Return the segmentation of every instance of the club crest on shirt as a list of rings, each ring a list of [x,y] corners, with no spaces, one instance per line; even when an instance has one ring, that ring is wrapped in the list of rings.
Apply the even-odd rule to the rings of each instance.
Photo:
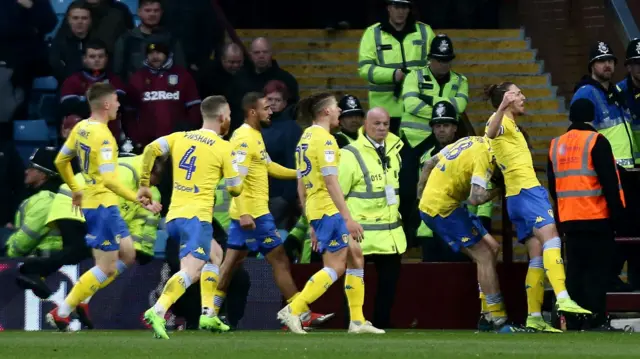
[[[326,162],[334,162],[335,158],[335,152],[332,150],[326,150],[324,151],[325,157]]]
[[[178,75],[173,74],[168,77],[168,84],[172,86],[174,86],[178,84],[178,79],[179,81]]]

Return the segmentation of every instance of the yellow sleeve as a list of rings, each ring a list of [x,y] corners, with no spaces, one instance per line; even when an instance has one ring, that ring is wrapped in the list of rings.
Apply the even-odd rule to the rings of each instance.
[[[243,187],[243,180],[238,171],[238,165],[235,151],[233,151],[230,144],[225,147],[224,153],[222,157],[223,159],[223,174],[227,191],[233,196],[236,197],[241,194]]]
[[[174,133],[167,136],[160,137],[146,146],[143,153],[142,168],[140,175],[139,185],[145,187],[149,187],[150,175],[156,158],[169,153],[175,139],[180,134]]]
[[[319,141],[315,143],[314,150],[318,152],[316,153],[318,160],[321,174],[324,176],[333,175],[338,175],[338,163],[339,149],[335,140],[331,139],[327,139],[326,141],[322,139],[323,143]]]
[[[76,132],[77,124],[71,132],[55,159],[55,165],[60,175],[64,181],[69,187],[72,192],[76,192],[81,189],[75,180],[72,167],[70,162],[76,155],[75,146],[76,148]]]
[[[284,167],[279,164],[269,160],[268,169],[269,176],[279,179],[288,180],[292,180],[297,178],[297,172],[295,169],[291,169]]]
[[[231,142],[233,150],[235,154],[239,175],[244,179],[248,173],[254,154],[254,149],[251,147],[250,142],[245,136],[240,135],[232,136],[232,140]],[[243,196],[239,196],[234,199],[238,211],[241,215],[249,214],[248,206]]]
[[[490,156],[487,152],[482,155],[478,156],[477,155],[474,159],[471,183],[477,185],[481,186],[485,190],[489,188],[490,180],[493,174],[492,166]]]
[[[99,140],[100,143],[105,143],[100,147],[98,156],[96,156],[98,168],[104,182],[104,186],[119,196],[129,201],[137,202],[136,193],[121,183],[118,178],[117,173],[117,156],[118,152],[116,143],[112,138],[110,142],[106,137],[105,141]]]

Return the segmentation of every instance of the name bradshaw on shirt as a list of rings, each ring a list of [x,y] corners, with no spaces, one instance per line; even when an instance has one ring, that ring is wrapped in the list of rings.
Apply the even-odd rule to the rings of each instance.
[[[180,98],[180,91],[171,92],[165,91],[146,91],[148,92],[144,92],[142,100],[146,102],[149,101],[172,100],[179,100]]]
[[[216,140],[207,137],[197,133],[192,133],[186,132],[188,133],[185,133],[184,137],[190,140],[196,141],[205,144],[209,146],[213,146],[215,144]]]

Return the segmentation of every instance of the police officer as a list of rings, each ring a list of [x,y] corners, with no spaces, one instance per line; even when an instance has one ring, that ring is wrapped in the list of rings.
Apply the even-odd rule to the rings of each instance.
[[[550,193],[557,205],[560,229],[566,235],[567,275],[566,284],[572,298],[581,306],[592,311],[594,315],[587,324],[588,328],[600,330],[612,330],[606,315],[606,296],[610,275],[611,262],[615,249],[614,239],[616,227],[623,221],[625,201],[615,160],[611,145],[605,136],[597,132],[591,121],[598,109],[589,99],[583,98],[575,101],[571,104],[569,117],[572,123],[565,134],[552,140],[549,151],[548,176]],[[568,326],[577,329],[581,329],[578,324],[567,322]]]
[[[59,231],[52,229],[46,225],[47,216],[56,192],[62,181],[57,172],[54,162],[57,152],[54,147],[42,147],[35,150],[30,159],[29,167],[26,169],[24,183],[31,189],[33,194],[21,203],[15,216],[15,226],[16,230],[8,239],[6,245],[6,256],[11,257],[26,257],[32,255],[49,255],[53,252],[61,249],[61,240]]]
[[[626,50],[626,58],[625,63],[628,73],[627,77],[617,84],[618,91],[622,93],[626,105],[630,111],[633,132],[636,145],[640,144],[640,96],[638,96],[640,93],[640,39],[637,38],[630,41]],[[640,164],[640,153],[635,154],[636,164]]]
[[[630,114],[625,105],[623,96],[611,81],[617,61],[608,44],[599,41],[590,51],[590,60],[588,66],[589,75],[583,77],[577,85],[577,89],[572,99],[571,104],[579,99],[587,99],[595,105],[595,116],[592,122],[597,131],[606,137],[611,145],[617,164],[626,168],[633,168],[636,162],[637,145],[632,132]]]
[[[443,101],[449,101],[456,112],[456,123],[459,118],[460,114],[465,111],[468,101],[468,81],[466,77],[451,70],[451,64],[455,56],[453,45],[448,36],[440,34],[432,41],[429,56],[429,65],[412,72],[405,79],[403,89],[404,112],[401,123],[400,132],[405,145],[402,152],[403,166],[401,173],[401,212],[404,219],[411,222],[405,229],[415,231],[421,221],[416,217],[416,185],[420,170],[419,161],[426,151],[436,144],[435,138],[430,136],[432,132],[430,125],[434,104]],[[408,238],[416,233],[406,233]]]
[[[375,299],[373,322],[375,327],[390,328],[390,313],[394,301],[395,291],[401,268],[401,257],[407,246],[399,210],[398,189],[399,191],[400,150],[403,145],[402,141],[389,131],[390,117],[385,109],[377,107],[369,110],[363,126],[356,141],[341,149],[341,158],[339,172],[339,182],[349,210],[355,216],[354,220],[363,227],[365,240],[360,244],[366,261],[375,263],[378,278],[377,291]]]
[[[430,26],[414,19],[410,10],[411,0],[387,0],[387,9],[389,16],[387,21],[377,23],[367,28],[362,37],[359,50],[359,75],[369,83],[369,108],[382,107],[388,110],[392,119],[391,132],[397,134],[403,110],[401,97],[402,85],[405,76],[413,70],[426,66],[427,60],[427,52],[435,35]]]
[[[364,119],[364,111],[357,97],[348,94],[343,96],[338,105],[341,110],[341,113],[339,118],[340,122],[340,132],[334,134],[337,143],[340,149],[341,148],[349,144],[358,138],[358,129],[362,126]]]

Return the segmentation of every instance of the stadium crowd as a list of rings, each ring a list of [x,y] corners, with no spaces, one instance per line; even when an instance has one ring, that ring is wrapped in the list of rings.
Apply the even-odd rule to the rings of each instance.
[[[42,280],[63,265],[76,263],[92,255],[84,245],[83,219],[68,213],[71,200],[53,162],[58,149],[40,147],[29,159],[22,157],[12,140],[14,120],[28,120],[37,91],[32,84],[37,77],[52,76],[58,81],[57,105],[49,123],[55,133],[50,145],[60,146],[77,123],[91,115],[86,92],[95,83],[109,83],[116,89],[121,106],[116,120],[108,125],[118,143],[122,166],[131,170],[119,178],[136,190],[140,155],[150,142],[174,132],[200,129],[202,122],[201,100],[218,94],[225,97],[231,109],[229,139],[243,124],[257,103],[244,100],[249,93],[260,93],[266,99],[271,125],[262,129],[265,150],[272,161],[291,170],[296,168],[296,147],[309,122],[299,116],[300,89],[294,76],[279,66],[267,37],[253,39],[246,55],[242,45],[224,42],[223,30],[209,1],[139,0],[135,17],[124,3],[110,0],[73,0],[60,23],[49,0],[16,0],[0,17],[3,35],[0,41],[0,124],[2,133],[0,199],[0,220],[4,253],[8,257],[30,257],[21,268],[18,282],[44,299],[52,294]],[[426,164],[444,148],[473,133],[469,125],[462,120],[469,98],[468,78],[455,71],[455,43],[445,34],[436,34],[428,24],[416,20],[409,0],[388,0],[386,19],[364,30],[359,51],[359,76],[369,83],[368,113],[357,98],[347,93],[337,99],[341,111],[339,131],[333,135],[341,149],[340,184],[356,222],[362,225],[367,241],[361,243],[365,261],[375,263],[379,273],[373,325],[388,329],[401,262],[407,248],[422,247],[422,261],[472,261],[436,234],[419,218],[418,201],[422,195],[416,185]],[[295,180],[269,178],[269,210],[283,238],[289,261],[307,263],[321,260],[311,241],[309,220],[302,213]],[[163,211],[155,216],[135,203],[123,202],[119,208],[135,239],[138,263],[143,264],[153,259],[156,237],[168,209],[173,188],[171,166],[156,165],[153,171],[154,198],[163,204]],[[640,49],[635,42],[626,55],[630,73],[623,91],[608,82],[616,60],[602,42],[591,53],[589,71],[594,73],[579,84],[615,94],[640,87],[638,64]],[[250,280],[240,264],[228,286],[227,312],[229,324],[235,328],[243,313]],[[222,181],[216,192],[214,212],[214,236],[225,251],[231,220],[228,213],[231,199]],[[620,140],[620,129],[607,128],[601,131],[610,141],[619,166],[632,166],[639,157],[634,136]],[[193,285],[174,307],[174,313],[184,316],[193,328],[197,327],[199,288]],[[578,89],[577,98],[587,98],[596,105],[595,113],[625,112],[620,123],[632,133],[628,108],[608,102],[611,109],[600,109],[597,95]],[[490,233],[493,202],[487,201],[468,207]],[[179,271],[178,243],[167,241],[164,257],[174,274]],[[303,325],[319,324],[329,317],[314,313]],[[395,178],[378,183],[390,170]],[[599,327],[606,322],[601,318],[591,326]],[[366,197],[366,193],[382,193],[381,197]],[[482,316],[479,325],[487,327],[487,319]],[[78,315],[89,308],[80,304]],[[501,102],[491,99],[497,111]],[[614,268],[608,278],[618,278]],[[54,33],[49,42],[44,35]],[[379,130],[387,122],[389,130]]]

